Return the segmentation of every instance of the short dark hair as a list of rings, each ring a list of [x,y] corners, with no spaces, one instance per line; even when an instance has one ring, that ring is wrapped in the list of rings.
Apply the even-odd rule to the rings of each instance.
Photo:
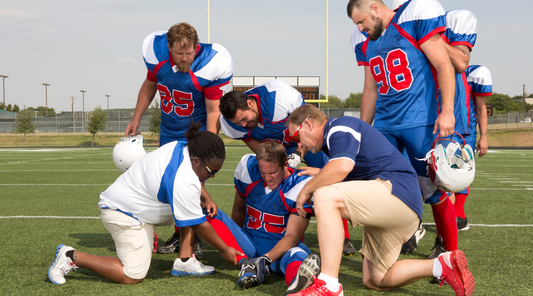
[[[283,145],[275,141],[269,141],[259,144],[257,151],[256,156],[258,160],[262,160],[268,162],[278,163],[279,167],[284,167],[287,160],[287,156],[286,149]]]
[[[185,22],[173,25],[168,31],[167,34],[167,40],[169,47],[173,46],[174,42],[178,42],[179,47],[181,47],[193,45],[194,48],[196,48],[199,42],[199,38],[198,37],[197,32],[194,27],[189,24]]]
[[[205,163],[211,163],[226,159],[225,158],[225,147],[223,142],[221,138],[217,135],[211,132],[207,131],[199,131],[203,124],[199,121],[198,122],[192,123],[185,135],[188,142],[189,153],[191,157],[196,156]]]
[[[256,100],[252,97],[248,96],[242,92],[233,90],[229,92],[222,96],[220,100],[219,109],[221,113],[225,118],[230,120],[234,119],[236,114],[239,109],[244,111],[249,110],[247,100]]]

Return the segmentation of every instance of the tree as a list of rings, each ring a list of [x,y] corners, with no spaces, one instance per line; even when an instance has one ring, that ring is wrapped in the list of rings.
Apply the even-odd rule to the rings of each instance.
[[[361,103],[362,93],[350,93],[349,97],[345,100],[344,107],[345,108],[359,108],[361,107]]]
[[[24,146],[26,146],[26,134],[29,133],[34,133],[37,127],[36,123],[33,121],[34,117],[34,113],[30,110],[29,109],[25,109],[21,111],[16,115],[14,133],[20,134],[24,134]]]
[[[27,108],[30,109],[33,111],[38,111],[37,116],[46,116],[47,113],[49,117],[50,116],[54,116],[56,113],[54,109],[52,108],[47,108],[43,106],[39,106],[35,108],[31,107]],[[48,112],[45,111],[49,110],[48,111]]]
[[[492,95],[487,98],[486,103],[492,105],[493,110],[493,114],[506,114],[510,111],[514,111],[521,112],[523,111],[522,106],[522,102],[518,102],[513,100],[509,95],[497,93],[493,93]]]
[[[16,104],[14,104],[13,109],[12,111],[15,112],[19,112],[20,111],[20,107]]]
[[[10,111],[11,113],[12,109],[12,105],[10,104],[7,105],[5,110],[8,111]]]
[[[158,100],[154,100],[154,104],[151,105],[150,110],[151,117],[150,118],[150,125],[149,130],[152,134],[153,135],[159,135],[160,133],[161,112],[161,109],[160,109]]]
[[[96,133],[106,128],[107,118],[108,115],[106,111],[102,109],[100,105],[94,109],[86,124],[86,129],[93,135],[92,140],[91,146],[93,146]]]
[[[344,103],[341,99],[334,95],[330,95],[332,96],[328,96],[328,103],[322,103],[320,104],[320,108],[323,109],[332,108],[330,109],[337,108],[343,108]],[[325,100],[326,98],[325,96],[321,94],[320,96],[320,100]]]

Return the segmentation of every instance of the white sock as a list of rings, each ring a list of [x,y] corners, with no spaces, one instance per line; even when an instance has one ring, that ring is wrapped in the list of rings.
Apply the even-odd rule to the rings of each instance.
[[[442,274],[443,268],[440,262],[438,257],[434,259],[433,272],[433,276],[437,278],[440,278]]]
[[[327,289],[331,291],[332,292],[337,292],[339,289],[341,285],[339,283],[338,278],[334,278],[327,275],[323,273],[320,273],[318,277],[321,280],[325,281]]]

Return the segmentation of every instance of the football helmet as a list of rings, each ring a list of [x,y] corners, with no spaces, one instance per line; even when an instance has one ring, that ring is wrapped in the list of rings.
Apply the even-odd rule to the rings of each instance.
[[[136,162],[145,156],[147,153],[143,146],[144,140],[143,136],[139,134],[135,136],[122,137],[118,143],[115,146],[113,150],[113,159],[116,166],[120,171],[125,172]]]
[[[430,180],[441,190],[447,192],[460,192],[466,189],[473,182],[475,175],[475,168],[474,153],[470,145],[466,144],[464,138],[456,132],[453,132],[461,137],[463,143],[462,145],[451,139],[437,138],[433,144],[425,159]],[[446,146],[445,142],[449,142]]]

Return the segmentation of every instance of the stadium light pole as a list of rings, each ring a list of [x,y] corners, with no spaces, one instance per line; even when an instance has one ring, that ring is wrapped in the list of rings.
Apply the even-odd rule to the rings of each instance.
[[[80,91],[82,94],[82,127],[83,125],[82,133],[83,133],[85,125],[85,121],[84,117],[85,119],[84,103],[84,93],[87,91],[83,90],[80,90]]]
[[[109,99],[110,95],[105,95],[107,98],[107,111],[109,111]]]
[[[9,76],[4,75],[0,75],[0,76],[3,80],[3,109],[5,114],[6,105],[5,104],[5,78],[9,78]]]
[[[209,0],[207,0],[207,43],[210,44],[210,18],[209,5],[210,7],[209,3]]]
[[[328,98],[328,66],[329,58],[328,60],[329,42],[329,0],[326,0],[326,77],[326,92],[325,90],[326,96],[326,100],[330,100]]]
[[[42,83],[43,86],[45,86],[45,109],[46,107],[45,111],[45,115],[47,118],[47,108],[48,110],[47,105],[47,87],[51,84],[46,83]]]

